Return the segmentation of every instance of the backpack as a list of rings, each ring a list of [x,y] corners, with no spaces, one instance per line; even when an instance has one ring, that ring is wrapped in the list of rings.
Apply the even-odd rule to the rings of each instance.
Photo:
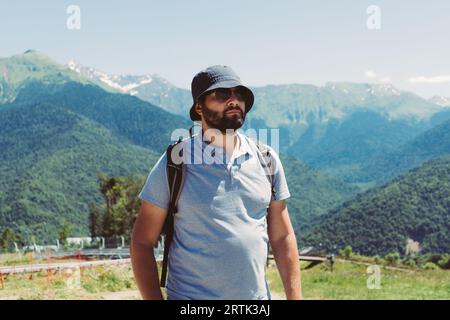
[[[168,260],[170,246],[172,242],[174,233],[174,215],[178,212],[177,205],[183,184],[185,175],[185,167],[183,163],[175,164],[172,158],[172,150],[182,141],[180,137],[178,141],[169,145],[166,151],[167,159],[167,165],[166,169],[167,173],[167,177],[170,193],[168,210],[161,234],[165,235],[164,240],[164,248],[162,270],[160,283],[160,287],[165,287],[167,278]],[[262,166],[271,185],[271,190],[272,194],[275,194],[273,179],[273,171],[271,171],[272,163],[272,155],[268,146],[260,142],[261,141],[251,139],[256,145],[259,151],[258,156],[261,166]],[[268,242],[268,255],[269,253],[269,244]],[[263,158],[266,157],[267,161]]]

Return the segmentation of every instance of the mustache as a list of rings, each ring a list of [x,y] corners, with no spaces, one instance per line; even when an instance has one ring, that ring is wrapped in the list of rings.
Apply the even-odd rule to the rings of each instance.
[[[242,116],[243,114],[242,109],[238,106],[233,107],[233,106],[230,107],[225,110],[225,113],[232,111],[239,111]]]

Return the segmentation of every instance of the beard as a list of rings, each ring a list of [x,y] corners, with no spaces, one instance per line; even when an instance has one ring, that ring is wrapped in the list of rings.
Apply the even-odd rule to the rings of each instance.
[[[214,128],[218,130],[223,133],[225,133],[227,129],[236,130],[242,127],[244,123],[246,114],[238,107],[228,107],[222,112],[216,112],[212,110],[207,108],[205,104],[202,104],[202,112],[204,119],[206,123],[210,128]],[[226,113],[233,110],[239,111],[239,114],[235,113],[231,114]]]

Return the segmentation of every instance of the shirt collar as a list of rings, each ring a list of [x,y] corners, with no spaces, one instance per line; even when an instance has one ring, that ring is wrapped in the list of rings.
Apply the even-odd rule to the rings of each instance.
[[[215,156],[219,156],[223,155],[223,148],[213,146],[209,149],[212,149],[210,153],[209,151],[204,149],[210,145],[207,142],[203,140],[202,131],[200,130],[194,137],[193,135],[194,143],[195,147],[202,152],[203,156],[206,157],[214,158]],[[236,159],[242,156],[246,155],[251,156],[251,149],[245,135],[240,133],[237,129],[236,134],[240,142],[238,149],[234,151],[233,155],[233,159]]]
[[[247,137],[238,131],[236,131],[236,133],[240,141],[240,146],[236,153],[236,155],[235,157],[237,158],[243,155],[247,155],[245,154],[251,155],[251,150],[247,140]]]

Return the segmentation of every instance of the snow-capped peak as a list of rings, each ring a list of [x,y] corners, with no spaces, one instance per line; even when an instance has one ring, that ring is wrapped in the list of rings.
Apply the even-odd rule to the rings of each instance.
[[[450,99],[441,101],[441,105],[431,103],[411,93],[398,89],[391,83],[385,82],[369,83],[333,82],[328,82],[324,88],[328,90],[329,98],[333,100],[333,109],[342,109],[343,114],[347,114],[362,108],[374,111],[388,117],[390,119],[399,119],[399,118],[420,120],[428,118],[435,113],[443,109],[446,102],[450,107]]]
[[[78,73],[81,73],[81,65],[76,62],[76,61],[72,59],[73,60],[70,60],[67,64],[67,66],[69,69]]]
[[[154,76],[150,75],[135,76],[125,75],[110,75],[94,68],[88,67],[83,66],[74,60],[70,60],[67,64],[67,68],[93,80],[98,81],[112,88],[124,93],[128,93],[132,95],[135,95],[139,92],[135,89],[143,85],[151,83],[153,80]]]
[[[441,96],[435,96],[431,98],[430,97],[429,101],[437,105],[447,107],[445,106],[449,106],[450,108],[450,98]]]
[[[390,96],[398,96],[402,93],[391,84],[389,83],[376,83],[374,84],[370,84],[368,89],[366,90],[368,91],[372,94],[380,95],[385,96],[385,95]]]

